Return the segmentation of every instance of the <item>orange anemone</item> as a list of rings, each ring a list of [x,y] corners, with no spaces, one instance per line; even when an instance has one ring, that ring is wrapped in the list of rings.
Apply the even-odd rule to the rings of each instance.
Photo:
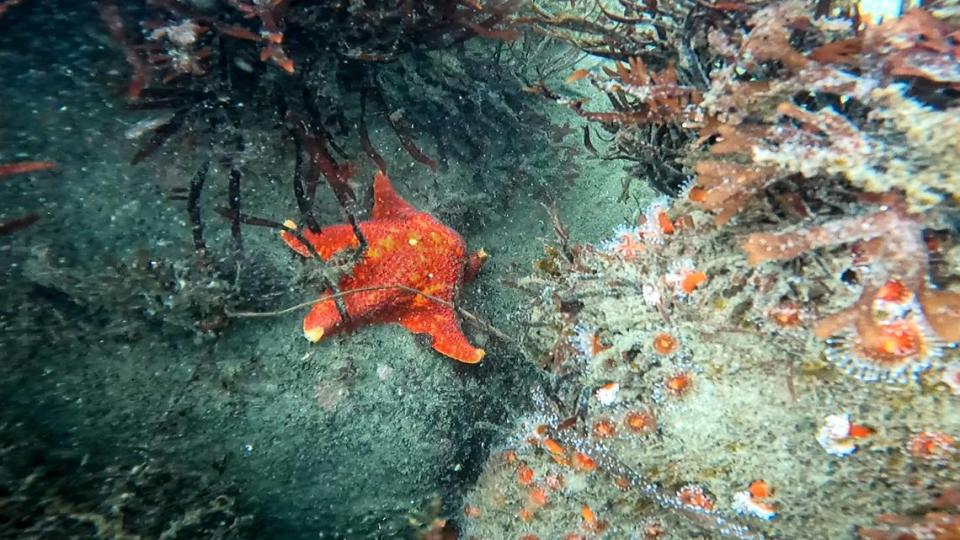
[[[664,383],[667,390],[672,394],[676,396],[680,396],[686,393],[693,386],[693,381],[689,374],[685,372],[680,372],[668,378]]]
[[[594,436],[598,438],[609,438],[615,436],[616,432],[616,428],[614,423],[607,419],[603,419],[594,423],[592,431]]]
[[[652,344],[653,348],[658,354],[666,356],[672,354],[677,350],[679,343],[677,339],[669,333],[662,332],[655,335]]]
[[[633,432],[639,434],[645,434],[653,432],[656,428],[656,419],[652,413],[644,410],[645,411],[633,411],[627,414],[624,420],[624,424]]]

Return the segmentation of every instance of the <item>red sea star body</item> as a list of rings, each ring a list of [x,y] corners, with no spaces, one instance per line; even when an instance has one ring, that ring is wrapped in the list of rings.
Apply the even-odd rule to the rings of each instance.
[[[433,348],[442,354],[464,363],[479,363],[485,355],[484,350],[472,346],[463,334],[456,314],[451,305],[459,291],[461,284],[474,278],[486,257],[482,249],[468,256],[465,242],[460,235],[428,214],[416,209],[397,194],[386,175],[379,171],[374,180],[374,202],[371,219],[359,224],[368,246],[361,259],[339,283],[350,324],[344,324],[335,301],[329,298],[315,303],[303,322],[304,336],[313,343],[322,337],[367,324],[397,322],[413,333],[430,335],[433,339]],[[304,229],[302,235],[325,262],[345,249],[358,247],[359,243],[351,227],[345,223],[323,228],[318,234]],[[280,234],[285,243],[300,255],[310,257],[312,253],[292,234],[285,231]],[[411,293],[398,285],[418,290],[431,297]],[[350,293],[354,289],[384,287],[376,290]]]

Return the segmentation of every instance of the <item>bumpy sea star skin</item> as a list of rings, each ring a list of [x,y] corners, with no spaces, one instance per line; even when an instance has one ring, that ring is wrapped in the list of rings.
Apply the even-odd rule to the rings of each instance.
[[[463,334],[452,304],[463,282],[474,278],[486,257],[483,249],[468,256],[465,242],[460,235],[428,214],[416,209],[397,194],[386,175],[379,171],[374,180],[374,203],[371,219],[358,224],[368,244],[361,260],[339,282],[350,324],[344,324],[335,301],[329,298],[315,303],[303,322],[304,336],[313,343],[325,336],[372,323],[398,323],[414,333],[430,335],[433,339],[433,348],[444,355],[464,363],[478,363],[484,358],[484,350],[472,346]],[[305,229],[301,233],[322,259],[327,260],[343,250],[359,247],[359,243],[350,225],[340,224],[323,228],[318,234]],[[300,255],[310,257],[311,253],[292,233],[284,231],[280,234],[285,243]],[[412,294],[408,289],[415,289],[430,296]],[[350,290],[375,288],[353,294]]]

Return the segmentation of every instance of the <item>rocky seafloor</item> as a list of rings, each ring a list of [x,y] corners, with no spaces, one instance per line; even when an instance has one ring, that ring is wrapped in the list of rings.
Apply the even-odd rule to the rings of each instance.
[[[0,358],[0,538],[206,538],[769,538],[955,539],[959,537],[960,319],[958,14],[950,1],[868,22],[867,6],[848,2],[623,2],[398,3],[352,2],[9,2],[0,2],[0,164],[43,160],[37,172],[0,177],[0,223],[15,230],[0,237]],[[470,341],[487,352],[480,366],[460,365],[397,325],[369,326],[313,344],[302,338],[302,310],[282,311],[318,295],[318,269],[292,255],[268,223],[303,216],[301,176],[324,152],[303,152],[311,127],[331,138],[327,154],[341,161],[356,199],[341,205],[323,182],[309,213],[322,224],[370,216],[370,180],[383,159],[400,194],[491,255],[476,281],[463,286],[457,305],[482,320],[462,324]],[[162,49],[199,62],[168,81],[170,65],[159,61],[145,95],[133,99],[138,55]],[[446,23],[429,32],[388,32],[429,23],[432,16]],[[215,52],[172,39],[186,29]],[[280,37],[271,15],[287,17]],[[177,107],[192,107],[180,128]]]

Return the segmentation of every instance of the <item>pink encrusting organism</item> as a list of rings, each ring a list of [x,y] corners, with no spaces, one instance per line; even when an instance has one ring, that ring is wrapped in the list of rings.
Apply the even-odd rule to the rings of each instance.
[[[894,196],[886,196],[878,212],[859,217],[843,218],[795,232],[779,233],[752,233],[743,244],[751,266],[774,260],[787,260],[816,249],[860,242],[867,264],[862,291],[858,300],[848,308],[820,319],[814,327],[815,334],[828,342],[827,358],[864,380],[902,381],[931,367],[940,356],[944,345],[960,341],[960,294],[937,289],[929,280],[927,248],[919,219],[908,212],[902,200]]]
[[[614,229],[612,238],[601,243],[599,247],[601,251],[621,258],[627,261],[635,260],[646,251],[643,234],[639,228],[623,225],[619,225]]]

